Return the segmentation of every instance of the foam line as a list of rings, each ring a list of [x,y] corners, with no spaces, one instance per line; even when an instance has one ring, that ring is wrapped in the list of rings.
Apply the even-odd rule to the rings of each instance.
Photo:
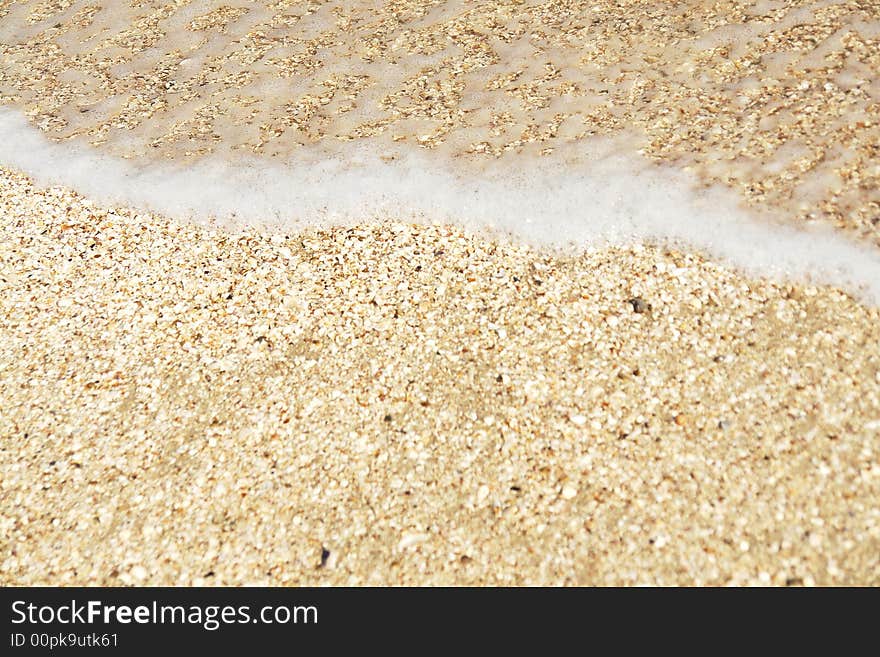
[[[186,167],[169,164],[140,165],[79,146],[52,142],[13,109],[0,108],[0,163],[24,171],[41,183],[69,186],[98,201],[143,208],[171,216],[236,225],[253,225],[290,231],[314,224],[363,222],[374,218],[455,222],[473,228],[492,228],[534,243],[555,247],[578,247],[660,240],[694,248],[753,274],[839,286],[871,304],[880,303],[880,251],[825,228],[803,230],[776,224],[742,209],[734,193],[723,189],[697,189],[683,172],[648,164],[639,156],[616,153],[593,143],[576,164],[563,164],[558,160],[524,160],[515,158],[480,174],[466,175],[431,154],[408,153],[388,163],[366,149],[341,150],[336,154],[306,157],[283,165],[254,160],[234,164],[207,160]]]

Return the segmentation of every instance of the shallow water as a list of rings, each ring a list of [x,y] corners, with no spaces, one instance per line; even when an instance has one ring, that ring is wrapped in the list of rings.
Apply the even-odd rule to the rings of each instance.
[[[288,232],[315,223],[358,221],[374,217],[456,222],[558,247],[656,239],[700,249],[749,271],[832,283],[876,300],[880,285],[880,234],[880,174],[874,153],[880,140],[877,106],[880,20],[871,4],[805,0],[718,3],[697,1],[664,5],[639,2],[224,2],[180,0],[132,3],[14,2],[0,19],[0,92],[9,109],[0,114],[0,162],[103,199],[225,225],[247,223]],[[33,126],[65,146],[52,145]]]
[[[0,109],[0,161],[33,174],[38,180],[73,187],[91,197],[229,227],[252,226],[289,233],[316,224],[364,222],[370,218],[459,223],[473,229],[486,229],[541,245],[576,250],[607,244],[658,241],[700,250],[752,273],[834,284],[855,293],[871,303],[880,300],[880,251],[822,227],[795,228],[743,208],[735,194],[719,187],[696,189],[691,178],[671,168],[657,166],[621,153],[612,140],[564,166],[550,157],[540,161],[520,159],[476,172],[451,166],[421,152],[399,152],[394,159],[385,159],[370,149],[353,149],[344,157],[270,163],[259,159],[230,163],[214,158],[185,166],[166,164],[143,165],[48,141],[18,114]]]

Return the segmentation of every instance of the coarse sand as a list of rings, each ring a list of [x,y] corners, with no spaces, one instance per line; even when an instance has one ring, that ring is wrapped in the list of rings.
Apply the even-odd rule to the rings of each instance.
[[[444,227],[387,223],[293,235],[216,232],[123,208],[103,208],[63,188],[41,189],[17,172],[0,172],[0,497],[0,582],[10,584],[880,584],[880,313],[833,289],[751,280],[692,255],[643,246],[593,250],[577,258],[562,258]]]
[[[880,307],[804,276],[792,282],[737,271],[693,250],[642,239],[564,254],[446,222],[408,223],[393,217],[275,232],[240,225],[220,230],[125,199],[113,202],[0,160],[0,585],[649,584],[880,585]],[[876,1],[795,0],[647,2],[641,0],[345,1],[144,0],[136,2],[0,1],[0,103],[68,152],[125,159],[128,166],[189,168],[246,157],[270,162],[361,147],[488,167],[531,158],[544,172],[563,171],[569,154],[607,137],[631,144],[630,155],[726,190],[755,212],[773,212],[793,230],[818,224],[875,252],[880,242],[880,10]]]

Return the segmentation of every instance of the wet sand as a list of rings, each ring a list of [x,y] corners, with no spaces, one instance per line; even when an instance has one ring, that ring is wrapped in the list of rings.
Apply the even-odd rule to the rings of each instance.
[[[755,209],[774,210],[796,226],[823,221],[877,245],[880,216],[880,170],[877,165],[880,124],[880,17],[875,3],[832,0],[688,1],[661,5],[634,0],[446,2],[434,0],[287,2],[152,1],[109,5],[84,2],[7,2],[0,20],[0,101],[18,108],[51,137],[137,160],[195,161],[210,156],[255,156],[276,160],[319,149],[344,154],[345,145],[368,143],[378,150],[412,148],[477,163],[526,155],[548,157],[545,167],[559,166],[573,149],[594,137],[625,134],[646,158],[687,169],[704,182],[732,187]]]

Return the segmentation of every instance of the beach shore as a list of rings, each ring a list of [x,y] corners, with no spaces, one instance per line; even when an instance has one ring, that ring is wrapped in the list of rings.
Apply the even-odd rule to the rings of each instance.
[[[615,0],[228,2],[189,0],[120,3],[0,1],[0,585],[671,585],[880,585],[880,309],[875,298],[880,219],[880,16],[875,3],[820,0],[652,3]],[[565,253],[527,245],[542,232],[578,247]],[[622,165],[601,169],[597,143],[620,145]],[[626,245],[598,240],[600,225],[628,233]],[[398,214],[359,212],[365,198],[377,209],[388,196]],[[378,159],[345,169],[360,148]],[[326,217],[339,209],[353,224],[334,227]],[[510,229],[514,240],[470,227]],[[705,212],[690,212],[691,193],[704,201]],[[502,182],[480,186],[490,168]]]

